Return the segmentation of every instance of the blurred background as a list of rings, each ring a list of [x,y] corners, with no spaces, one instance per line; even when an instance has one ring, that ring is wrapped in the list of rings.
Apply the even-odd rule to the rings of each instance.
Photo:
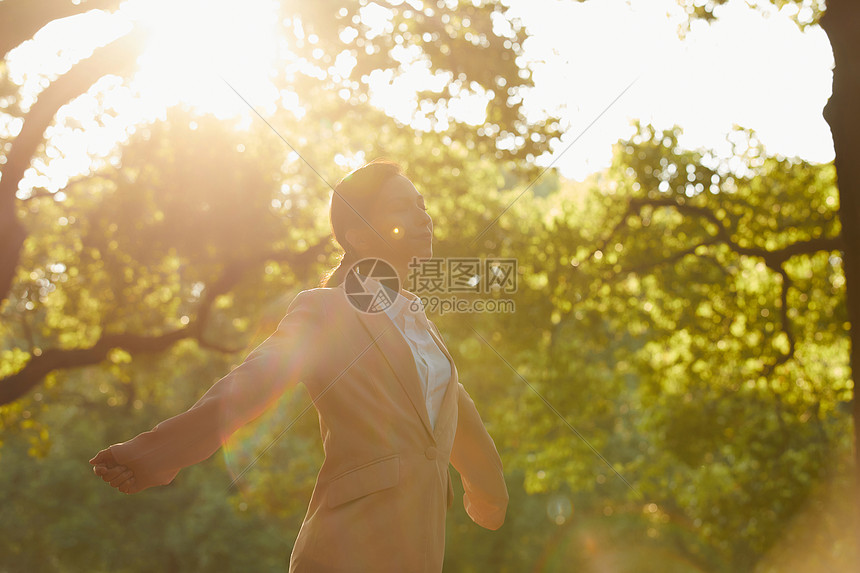
[[[506,523],[498,532],[483,531],[464,514],[460,481],[447,521],[446,572],[698,572],[855,571],[860,567],[852,362],[859,364],[860,254],[856,132],[858,3],[834,0],[723,0],[285,1],[1,0],[0,5],[0,557],[0,572],[284,571],[323,456],[313,408],[280,436],[310,399],[300,387],[201,465],[184,470],[170,486],[121,496],[92,475],[89,457],[184,410],[274,330],[296,293],[315,286],[340,257],[327,222],[332,184],[361,164],[381,156],[400,162],[426,201],[435,225],[434,256],[517,260],[515,313],[429,314],[440,329],[503,459],[511,498]]]

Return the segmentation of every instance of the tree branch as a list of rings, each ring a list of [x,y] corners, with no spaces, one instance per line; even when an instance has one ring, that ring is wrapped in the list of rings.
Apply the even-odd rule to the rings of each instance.
[[[589,258],[606,246],[632,216],[636,215],[646,206],[661,208],[673,208],[682,213],[703,217],[716,226],[716,233],[706,240],[676,253],[664,259],[641,264],[617,273],[623,276],[632,272],[637,273],[654,268],[661,265],[678,262],[688,255],[693,254],[699,247],[725,243],[734,252],[740,255],[762,258],[767,267],[781,275],[780,308],[781,330],[788,338],[789,350],[764,367],[761,375],[768,378],[777,367],[789,361],[795,356],[796,342],[788,312],[788,290],[794,285],[783,265],[793,256],[840,250],[844,248],[842,237],[823,237],[794,242],[780,249],[769,250],[757,247],[742,246],[731,237],[730,230],[714,212],[704,207],[690,205],[671,198],[652,199],[648,198],[634,198],[629,201],[627,209],[608,235],[592,253]]]
[[[78,63],[68,72],[54,81],[43,91],[25,116],[23,128],[13,142],[7,155],[0,180],[0,304],[7,299],[12,286],[20,256],[20,250],[26,238],[26,230],[17,218],[14,203],[19,184],[39,146],[43,142],[45,131],[63,105],[86,92],[95,81],[107,74],[125,72],[135,61],[134,56],[140,47],[140,32],[133,32],[95,51],[92,56]],[[13,2],[14,7],[21,2]],[[0,6],[7,4],[6,0]]]
[[[144,336],[127,333],[103,335],[92,347],[81,349],[47,349],[37,356],[33,356],[21,370],[0,380],[0,405],[11,403],[28,393],[50,373],[56,370],[73,368],[95,364],[102,362],[113,348],[121,348],[133,354],[143,354],[161,351],[166,349],[179,340],[192,336],[192,328],[190,325],[181,329],[155,336]]]
[[[233,288],[250,268],[267,260],[289,260],[299,276],[306,275],[319,256],[329,248],[330,243],[327,237],[299,254],[287,252],[268,253],[252,259],[247,259],[228,265],[220,277],[201,300],[197,318],[183,328],[156,335],[140,335],[131,333],[103,334],[92,347],[79,349],[46,349],[38,356],[32,356],[22,369],[0,380],[0,405],[11,403],[24,396],[35,387],[52,371],[100,364],[112,349],[120,348],[132,354],[150,354],[165,351],[178,341],[190,338],[196,340],[201,347],[222,352],[234,352],[240,349],[225,348],[205,340],[204,331],[216,298]]]
[[[31,200],[43,198],[55,198],[55,193],[51,192],[46,189],[39,189],[34,191],[32,194],[25,198],[19,199],[22,203],[31,201]]]
[[[96,9],[113,9],[119,5],[120,0],[85,0],[77,4],[69,0],[4,0],[0,5],[0,58],[4,58],[9,51],[31,38],[41,29],[50,22]]]
[[[805,254],[811,254],[823,251],[841,250],[844,246],[842,237],[820,237],[796,242],[779,249],[769,250],[758,247],[750,247],[741,245],[731,237],[730,230],[716,214],[708,208],[692,205],[670,198],[634,198],[629,201],[627,209],[621,219],[603,241],[600,246],[592,252],[589,258],[593,257],[597,250],[602,249],[623,226],[631,216],[638,214],[646,206],[661,208],[674,208],[680,212],[705,218],[716,227],[716,233],[712,239],[702,244],[724,243],[737,254],[761,258],[769,268],[778,273],[782,273],[782,264],[794,256]]]
[[[619,274],[624,275],[631,273],[640,273],[644,271],[653,269],[653,268],[667,264],[673,264],[681,260],[688,255],[693,254],[701,247],[712,246],[720,241],[715,237],[700,243],[696,244],[686,249],[684,249],[664,259],[654,261],[640,264],[621,271]]]
[[[790,278],[784,268],[780,267],[778,271],[782,278],[780,299],[781,303],[780,308],[780,314],[782,331],[786,334],[789,344],[789,349],[787,353],[781,355],[765,367],[762,373],[763,377],[768,378],[778,366],[784,364],[793,358],[795,354],[796,341],[793,332],[790,319],[788,315],[788,290],[793,284]]]

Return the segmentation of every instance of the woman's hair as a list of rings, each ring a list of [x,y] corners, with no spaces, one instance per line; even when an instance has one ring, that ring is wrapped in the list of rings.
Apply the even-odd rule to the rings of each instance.
[[[358,259],[356,252],[346,239],[346,232],[351,229],[360,228],[367,225],[363,217],[372,212],[378,193],[386,181],[392,177],[403,174],[403,170],[397,163],[383,159],[377,159],[355,170],[341,179],[334,187],[330,209],[330,221],[335,240],[345,250],[338,266],[328,272],[319,283],[323,287],[336,286],[343,281],[348,270]]]

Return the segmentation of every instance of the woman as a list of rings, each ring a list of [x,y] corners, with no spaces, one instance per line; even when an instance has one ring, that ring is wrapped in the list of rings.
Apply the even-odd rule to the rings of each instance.
[[[260,415],[288,388],[301,381],[306,386],[319,414],[325,457],[290,560],[290,573],[347,571],[440,572],[443,565],[446,513],[454,498],[447,464],[452,463],[463,479],[465,510],[476,523],[488,529],[498,529],[504,521],[508,498],[500,457],[457,373],[439,332],[426,316],[414,293],[382,287],[365,266],[353,268],[357,261],[371,256],[389,264],[404,278],[414,257],[420,260],[432,257],[432,223],[422,197],[396,164],[376,160],[345,177],[335,188],[330,213],[333,234],[345,252],[340,264],[319,287],[298,293],[275,332],[250,354],[242,364],[212,386],[193,407],[129,441],[108,447],[90,460],[96,474],[124,494],[170,483],[181,469],[210,457],[236,429]],[[350,283],[383,295],[392,304],[372,312],[360,307]]]

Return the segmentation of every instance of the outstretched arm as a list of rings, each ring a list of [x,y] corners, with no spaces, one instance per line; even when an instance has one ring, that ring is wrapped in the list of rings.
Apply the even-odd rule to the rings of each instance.
[[[217,382],[187,411],[162,422],[153,429],[123,443],[113,445],[90,460],[96,474],[124,493],[135,493],[150,487],[170,483],[181,469],[207,459],[240,427],[259,416],[278,399],[286,389],[293,386],[314,371],[317,357],[323,348],[324,311],[318,298],[308,291],[303,291],[296,296],[275,332],[248,355],[242,364]]]
[[[460,474],[464,488],[464,507],[473,521],[485,528],[496,531],[504,522],[508,499],[508,494],[504,478],[502,463],[493,441],[486,429],[471,398],[462,383],[458,383],[458,424],[450,460]]]

